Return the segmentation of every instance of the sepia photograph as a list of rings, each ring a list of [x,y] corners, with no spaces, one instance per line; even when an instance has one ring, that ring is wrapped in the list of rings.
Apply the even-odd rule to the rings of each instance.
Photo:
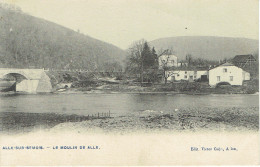
[[[106,166],[203,165],[260,165],[259,104],[259,0],[79,0],[0,0],[0,166],[95,166]]]

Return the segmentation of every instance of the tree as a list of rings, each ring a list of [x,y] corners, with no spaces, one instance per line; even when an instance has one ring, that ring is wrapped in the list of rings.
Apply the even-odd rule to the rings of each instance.
[[[153,68],[158,69],[158,55],[157,55],[154,47],[153,46],[151,53],[152,51],[151,56],[153,60],[152,64],[153,62]]]
[[[27,68],[29,67],[63,69],[68,66],[68,68],[73,69],[97,70],[97,71],[101,70],[104,63],[109,61],[115,59],[120,63],[125,52],[120,49],[97,40],[88,37],[84,35],[47,21],[29,16],[18,9],[14,6],[5,5],[0,3],[0,65],[7,67]]]
[[[156,52],[154,48],[151,49],[147,42],[145,42],[142,54],[143,60],[143,81],[152,82],[154,82],[158,80],[157,78],[159,77],[157,75],[158,71],[158,60]]]
[[[128,52],[127,59],[126,72],[130,74],[139,74],[141,79],[141,83],[143,80],[143,59],[142,54],[144,46],[145,40],[141,39],[143,40],[136,41],[129,47]]]
[[[110,61],[112,62],[106,62],[102,64],[102,66],[101,70],[107,72],[122,72],[122,68],[121,64],[115,61]]]
[[[188,64],[188,66],[191,66],[193,63],[193,59],[191,54],[187,54],[185,60],[186,58],[186,60]]]
[[[158,64],[157,61],[157,55],[155,49],[151,49],[147,42],[144,40],[140,40],[135,42],[134,42],[128,50],[128,54],[127,63],[126,72],[132,74],[139,74],[139,77],[141,84],[145,81],[144,80],[150,81],[154,81],[155,75],[157,75]]]
[[[155,49],[153,54],[153,52],[150,48],[147,42],[146,43],[145,41],[144,46],[142,53],[143,59],[144,70],[148,69],[153,68],[156,62],[157,57],[155,57]]]
[[[158,81],[159,77],[158,79],[158,66],[159,68],[158,64],[159,66],[158,61],[158,55],[157,55],[155,50],[154,47],[153,47],[149,56],[149,65],[147,69],[145,69],[146,77],[147,81],[150,82],[154,82]]]

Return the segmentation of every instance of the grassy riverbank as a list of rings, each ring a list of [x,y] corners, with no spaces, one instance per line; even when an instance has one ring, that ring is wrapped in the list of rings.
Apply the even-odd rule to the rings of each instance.
[[[72,72],[49,72],[48,75],[50,76],[53,87],[58,90],[61,89],[66,88],[64,91],[72,89],[73,91],[94,92],[103,92],[107,93],[116,92],[133,92],[137,93],[154,92],[164,92],[192,94],[253,94],[259,91],[259,84],[258,78],[252,79],[249,81],[245,82],[243,86],[223,86],[215,88],[211,88],[207,82],[189,82],[185,81],[163,84],[165,83],[144,83],[142,86],[140,83],[128,78],[125,76],[106,76],[96,73]]]
[[[55,72],[51,71],[47,73],[51,79],[52,84],[54,89],[58,90],[63,89],[64,91],[72,89],[73,91],[94,92],[103,92],[107,93],[116,92],[133,92],[137,93],[154,92],[164,92],[192,94],[253,94],[259,91],[259,83],[258,78],[252,78],[251,81],[246,81],[243,86],[223,86],[215,88],[211,88],[207,82],[191,82],[185,81],[163,84],[165,83],[145,83],[141,85],[136,79],[132,79],[126,76],[126,74],[108,74],[103,74],[91,72]]]
[[[253,84],[250,83],[246,86],[224,86],[220,87],[212,88],[206,83],[201,83],[195,82],[191,83],[187,82],[181,82],[177,83],[157,84],[155,84],[147,86],[142,86],[139,84],[128,83],[108,84],[104,84],[100,86],[90,88],[88,87],[75,88],[78,90],[83,91],[101,91],[109,93],[110,92],[135,92],[139,93],[152,92],[157,93],[155,92],[168,93],[174,93],[195,94],[253,94],[257,92],[258,92],[258,87],[255,83]]]

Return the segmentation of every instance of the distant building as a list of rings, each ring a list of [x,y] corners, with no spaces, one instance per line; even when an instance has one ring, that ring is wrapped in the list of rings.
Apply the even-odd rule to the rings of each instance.
[[[164,67],[177,67],[178,65],[178,63],[177,56],[173,55],[163,55],[159,57],[158,60],[159,64],[159,68],[162,69]]]
[[[181,62],[178,62],[177,66],[180,67],[188,67],[188,63],[183,61],[179,61]]]
[[[206,70],[199,70],[201,71],[193,70],[186,71],[184,70],[176,70],[172,71],[167,71],[167,75],[169,76],[167,80],[170,81],[179,81],[184,80],[192,82],[196,80],[198,80],[207,81],[208,79],[208,71]]]
[[[253,55],[249,54],[250,55],[238,55],[233,58],[232,63],[237,66],[240,67],[250,66],[255,63],[256,63],[256,60]]]
[[[220,83],[224,83],[225,82],[230,84],[231,85],[242,85],[244,80],[250,80],[250,73],[249,73],[238,67],[230,63],[225,63],[221,65],[216,67],[209,70],[209,85],[211,86],[215,86]]]

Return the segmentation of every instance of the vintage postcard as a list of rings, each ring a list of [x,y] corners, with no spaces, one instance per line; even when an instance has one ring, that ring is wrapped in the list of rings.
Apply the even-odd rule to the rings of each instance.
[[[132,166],[217,165],[260,165],[259,110],[259,0],[79,0],[0,0],[0,166]]]

